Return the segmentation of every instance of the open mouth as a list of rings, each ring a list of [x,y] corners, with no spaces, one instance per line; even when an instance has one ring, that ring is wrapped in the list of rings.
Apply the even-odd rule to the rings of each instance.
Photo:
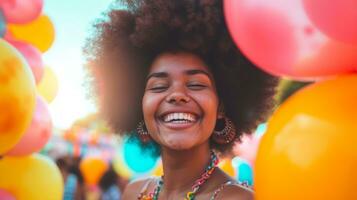
[[[193,123],[197,122],[198,116],[195,115],[191,113],[179,112],[175,112],[173,113],[169,113],[162,116],[161,118],[164,123],[184,124],[187,123]]]
[[[182,130],[191,128],[197,125],[198,125],[201,120],[202,116],[199,114],[192,112],[191,109],[179,109],[175,110],[168,110],[159,114],[157,118],[161,125],[166,128],[169,129],[178,131],[182,131]]]

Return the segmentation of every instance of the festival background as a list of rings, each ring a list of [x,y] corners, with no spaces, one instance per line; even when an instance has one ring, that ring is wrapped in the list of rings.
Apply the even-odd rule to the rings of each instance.
[[[357,0],[332,0],[328,2],[321,0],[224,0],[224,11],[227,24],[231,35],[240,50],[261,69],[281,78],[276,97],[277,102],[273,114],[267,122],[260,124],[254,132],[243,136],[240,143],[235,144],[233,154],[220,157],[219,166],[240,183],[255,190],[257,200],[334,199],[357,199],[356,185],[357,175],[357,134]],[[100,191],[99,183],[104,173],[109,169],[113,169],[118,177],[118,187],[121,191],[130,180],[147,176],[159,176],[163,173],[159,158],[154,158],[140,149],[138,141],[127,138],[119,138],[100,117],[95,104],[88,91],[82,48],[86,38],[92,34],[92,25],[109,7],[126,8],[107,0],[0,0],[0,200],[63,199],[67,184],[63,178],[62,164],[74,168],[67,173],[81,176],[85,199],[99,199]],[[63,163],[57,162],[60,158]]]

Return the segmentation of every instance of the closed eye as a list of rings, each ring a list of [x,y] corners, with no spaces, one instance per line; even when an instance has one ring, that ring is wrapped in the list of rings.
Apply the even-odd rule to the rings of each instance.
[[[169,86],[156,86],[149,88],[150,91],[157,92],[161,92],[165,91],[168,87]]]
[[[188,87],[189,88],[193,90],[200,90],[205,88],[208,86],[201,84],[189,84]]]

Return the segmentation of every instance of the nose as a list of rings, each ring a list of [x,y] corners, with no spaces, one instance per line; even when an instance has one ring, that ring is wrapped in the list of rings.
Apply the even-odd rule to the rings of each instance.
[[[185,89],[181,88],[174,88],[172,92],[166,97],[166,102],[173,104],[175,104],[188,103],[190,100],[190,98],[185,91]]]

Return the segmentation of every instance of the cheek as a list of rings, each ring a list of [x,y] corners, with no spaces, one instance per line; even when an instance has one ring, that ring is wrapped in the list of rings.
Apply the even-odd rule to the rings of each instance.
[[[150,132],[156,132],[156,121],[155,117],[156,111],[157,111],[162,99],[159,95],[145,94],[144,94],[142,102],[142,105],[143,115],[147,130]]]
[[[212,121],[216,121],[217,117],[218,103],[218,98],[216,94],[212,92],[208,92],[210,93],[200,95],[196,98],[199,104],[203,110],[206,119]]]
[[[208,124],[212,125],[213,129],[215,126],[215,125],[217,118],[217,111],[218,103],[211,101],[209,102],[207,102],[205,110],[205,119],[206,119]]]
[[[144,94],[142,102],[142,107],[144,118],[145,120],[154,117],[155,111],[156,108],[158,103],[157,102],[155,98],[148,94]]]

